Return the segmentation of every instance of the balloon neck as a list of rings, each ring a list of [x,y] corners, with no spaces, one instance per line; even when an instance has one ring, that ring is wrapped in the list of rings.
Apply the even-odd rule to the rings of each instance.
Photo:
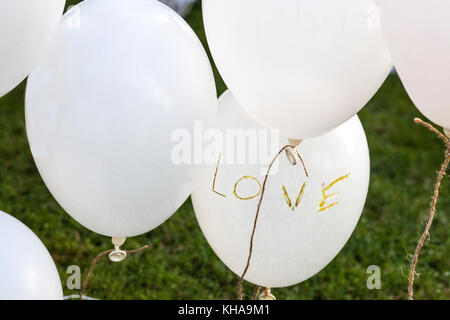
[[[271,293],[271,288],[266,287],[265,289],[264,287],[264,292],[260,295],[258,299],[261,300],[276,300],[276,297],[272,294]]]
[[[448,129],[444,128],[444,132],[447,137],[450,138],[450,129]]]
[[[291,165],[294,165],[294,167],[297,163],[297,159],[296,154],[295,147],[296,147],[301,144],[302,140],[296,139],[288,139],[288,145],[290,145],[294,147],[294,148],[288,148],[285,150],[286,156]]]
[[[119,262],[123,260],[127,257],[127,252],[125,251],[120,249],[120,245],[121,246],[125,243],[126,239],[125,237],[112,237],[112,243],[114,246],[114,250],[109,253],[109,257],[110,261],[115,262]]]
[[[288,144],[290,145],[297,146],[301,144],[303,140],[299,139],[297,139],[289,138],[288,140]]]

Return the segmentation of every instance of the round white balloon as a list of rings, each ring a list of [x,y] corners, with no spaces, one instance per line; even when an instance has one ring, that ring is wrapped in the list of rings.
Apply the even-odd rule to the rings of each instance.
[[[279,129],[286,137],[302,139],[318,136],[338,126],[356,114],[369,100],[379,88],[392,68],[390,57],[383,40],[379,24],[379,13],[373,0],[226,0],[203,0],[203,14],[208,42],[220,73],[242,107],[255,119],[266,127]]]
[[[450,21],[449,17],[450,1],[446,0],[377,0],[381,12],[382,30],[396,68],[407,91],[419,110],[428,118],[446,129],[450,129],[450,40]]]
[[[58,26],[64,9],[65,0],[0,0],[0,97],[6,94],[15,87],[29,75],[37,64],[44,53],[49,39]]]
[[[154,229],[172,215],[192,192],[196,178],[205,168],[193,165],[176,165],[171,157],[173,131],[182,128],[192,132],[196,121],[207,123],[216,117],[217,103],[214,79],[208,58],[199,40],[184,20],[168,7],[155,0],[88,0],[73,8],[66,14],[54,40],[50,53],[29,79],[26,97],[26,115],[27,131],[33,156],[44,181],[55,198],[72,217],[87,228],[104,235],[119,237],[135,236]]]
[[[36,235],[25,225],[15,218],[1,211],[0,212],[0,243],[2,243],[2,257],[0,261],[0,300],[63,300],[63,293],[61,283],[57,269],[49,253],[44,245]]]
[[[328,264],[339,252],[348,240],[357,224],[365,203],[368,189],[370,168],[368,147],[364,131],[358,117],[354,117],[333,131],[321,137],[304,141],[298,148],[309,174],[308,178],[301,165],[292,166],[282,154],[268,179],[255,234],[252,259],[245,279],[257,285],[267,287],[284,287],[299,283],[313,276]],[[207,240],[220,259],[235,273],[240,276],[244,270],[249,252],[249,245],[256,210],[267,165],[249,164],[233,164],[227,162],[211,168],[209,173],[199,183],[192,196],[196,217]],[[259,127],[243,114],[232,95],[228,92],[219,101],[220,128],[241,128],[247,130]],[[228,157],[227,152],[240,152],[236,149],[225,149],[220,161],[227,161]],[[241,148],[242,152],[248,152],[248,148]],[[281,144],[288,143],[282,139]]]

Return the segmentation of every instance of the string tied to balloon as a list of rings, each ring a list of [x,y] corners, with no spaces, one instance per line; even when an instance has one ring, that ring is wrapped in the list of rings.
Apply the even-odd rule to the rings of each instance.
[[[112,249],[102,252],[95,257],[92,262],[81,291],[79,296],[81,301],[82,300],[86,291],[89,280],[97,263],[105,256],[108,255],[110,261],[116,263],[124,260],[127,256],[131,254],[140,252],[149,248],[150,248],[150,245],[146,245],[140,248],[132,250],[123,250],[119,248],[126,242],[126,238],[118,237],[112,237],[112,244],[114,245],[114,249]]]
[[[260,210],[264,196],[268,179],[272,168],[276,161],[284,151],[289,161],[293,166],[297,164],[297,157],[302,164],[306,177],[310,177],[309,176],[307,169],[302,157],[296,148],[301,142],[301,140],[295,140],[299,143],[295,144],[289,144],[280,149],[268,166],[267,170],[262,186],[258,204],[257,207],[251,235],[249,247],[249,252],[246,265],[239,279],[237,289],[238,299],[243,300],[242,286],[244,278],[247,273],[250,266],[251,261],[253,252],[254,240],[257,225],[259,217]],[[270,288],[267,288],[264,290],[268,289],[268,292],[270,296]],[[290,138],[289,142],[294,142],[294,140]],[[290,161],[294,159],[296,161]],[[270,300],[269,298],[264,300]]]
[[[450,162],[450,130],[444,129],[444,134],[437,129],[432,125],[418,118],[415,118],[414,121],[416,124],[421,125],[428,129],[432,132],[436,134],[444,143],[446,147],[445,152],[444,160],[437,174],[437,178],[432,199],[431,204],[430,212],[428,218],[424,231],[418,242],[416,249],[411,262],[411,266],[409,278],[408,295],[408,300],[414,300],[414,281],[417,274],[416,272],[416,268],[421,250],[427,240],[430,236],[430,231],[435,215],[436,211],[436,207],[439,197],[439,192],[442,181],[445,175]]]
[[[125,243],[126,239],[127,238],[124,238],[112,237],[112,242],[114,246],[114,250],[112,250],[109,254],[109,259],[113,262],[119,262],[125,259],[127,255],[126,251],[120,249],[120,245],[121,246]]]
[[[302,140],[294,139],[288,139],[288,144],[292,146],[291,148],[287,148],[285,151],[288,160],[292,165],[296,165],[297,164],[297,160],[296,151],[297,153],[296,147],[301,144]]]

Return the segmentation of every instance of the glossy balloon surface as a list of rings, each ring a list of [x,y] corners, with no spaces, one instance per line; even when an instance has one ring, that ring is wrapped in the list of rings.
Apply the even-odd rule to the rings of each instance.
[[[155,0],[88,0],[73,8],[66,14],[53,42],[53,46],[47,58],[29,78],[26,97],[26,119],[28,136],[33,156],[45,183],[58,202],[75,220],[95,232],[109,236],[128,237],[144,233],[157,227],[173,214],[192,192],[196,179],[204,168],[199,165],[188,164],[176,165],[171,158],[173,144],[171,140],[174,130],[184,129],[191,133],[196,122],[207,123],[215,117],[217,103],[214,79],[208,58],[199,40],[187,24],[172,10]]]
[[[253,118],[266,127],[279,129],[286,137],[304,139],[321,135],[343,123],[357,113],[369,100],[382,84],[392,68],[391,60],[380,30],[379,11],[373,0],[219,0],[203,0],[203,14],[208,42],[219,71],[238,102]]]
[[[408,93],[419,110],[432,121],[445,128],[450,130],[450,40],[450,21],[449,17],[450,7],[450,2],[445,0],[376,0],[382,12],[382,28],[385,39],[400,77]]]
[[[17,219],[1,211],[0,212],[0,243],[2,243],[0,266],[0,300],[63,300],[63,293],[61,283],[57,269],[47,249],[41,241],[30,229]]]
[[[0,0],[0,97],[6,94],[15,87],[31,73],[45,53],[49,40],[58,26],[64,9],[65,0]]]

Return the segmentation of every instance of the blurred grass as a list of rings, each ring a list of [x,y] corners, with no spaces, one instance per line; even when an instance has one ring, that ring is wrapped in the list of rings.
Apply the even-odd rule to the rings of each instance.
[[[406,298],[407,278],[409,265],[408,254],[413,253],[418,238],[421,234],[434,184],[435,174],[443,158],[443,146],[431,133],[413,123],[412,118],[420,115],[407,96],[397,76],[390,76],[378,93],[360,114],[367,135],[371,153],[371,183],[366,206],[361,219],[351,239],[336,259],[315,277],[295,287],[273,290],[278,299],[402,299]],[[90,282],[87,294],[102,299],[235,299],[236,276],[221,263],[207,244],[196,222],[191,202],[187,201],[170,220],[149,234],[127,240],[126,247],[132,249],[147,243],[153,244],[151,250],[131,256],[119,264],[111,264],[105,259],[99,263]],[[40,237],[51,253],[58,267],[63,284],[67,281],[66,267],[75,264],[80,265],[84,275],[96,254],[111,247],[109,238],[99,236],[80,226],[63,211],[48,192],[36,169],[28,146],[24,121],[24,99],[25,85],[23,84],[0,100],[0,209],[13,215],[25,223]],[[450,253],[450,241],[448,235],[448,224],[450,203],[449,182],[445,177],[430,241],[423,250],[418,267],[419,277],[416,282],[415,294],[417,299],[449,299]],[[381,269],[382,290],[368,290],[366,268],[371,265],[379,265]],[[200,8],[198,3],[187,20],[206,46]],[[225,86],[214,67],[219,94],[225,90]],[[244,288],[250,295],[253,289],[249,284]],[[77,293],[65,288],[65,294]],[[68,1],[69,6],[79,1]]]

